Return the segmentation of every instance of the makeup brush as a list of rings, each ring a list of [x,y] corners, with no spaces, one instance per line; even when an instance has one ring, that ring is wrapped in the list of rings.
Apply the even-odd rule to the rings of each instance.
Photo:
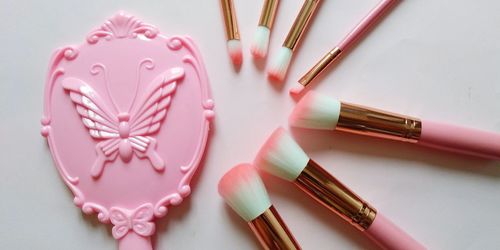
[[[279,0],[265,0],[261,13],[259,24],[257,28],[251,48],[252,55],[256,58],[265,58],[267,54],[271,29],[274,22],[276,12]]]
[[[227,45],[228,52],[232,61],[234,65],[241,65],[243,57],[242,54],[242,49],[237,21],[235,12],[233,2],[232,0],[221,0],[220,2],[221,4],[226,31]]]
[[[283,128],[277,128],[273,133],[260,150],[254,162],[255,166],[271,174],[288,181],[292,182],[315,200],[333,212],[340,216],[359,230],[363,232],[371,239],[384,249],[399,250],[405,250],[424,249],[426,248],[391,222],[369,204],[348,188],[314,161],[310,159],[307,155]]]
[[[350,50],[380,19],[397,3],[401,0],[382,0],[375,8],[371,10],[351,32],[336,46],[324,56],[304,75],[300,78],[298,86],[290,90],[290,94],[298,94],[311,82],[335,61]]]
[[[500,134],[452,125],[405,116],[358,105],[341,102],[333,98],[311,92],[306,94],[296,106],[289,118],[289,122],[291,126],[304,128],[330,130],[336,130],[394,140],[403,141],[454,152],[492,159],[500,160]]]
[[[282,81],[284,78],[287,72],[293,53],[302,37],[305,31],[308,26],[309,22],[315,11],[320,1],[321,0],[305,0],[302,7],[291,28],[284,42],[277,55],[271,63],[270,67],[268,70],[268,76],[275,80]]]
[[[218,192],[224,199],[229,206],[246,221],[264,249],[300,249],[300,247],[272,204],[262,181],[255,168],[250,164],[239,164],[227,172],[220,180],[218,186]]]

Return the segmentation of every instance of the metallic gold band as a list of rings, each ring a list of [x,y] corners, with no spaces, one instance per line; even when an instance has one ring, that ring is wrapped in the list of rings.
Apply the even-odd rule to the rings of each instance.
[[[303,86],[307,86],[313,80],[326,68],[340,56],[342,52],[340,48],[336,47],[330,51],[318,62],[304,75],[300,78],[299,83],[303,85]]]
[[[341,103],[340,116],[337,125],[336,130],[371,136],[415,143],[419,140],[421,133],[422,125],[420,120],[416,118],[401,115],[353,104]]]
[[[283,46],[293,50],[300,39],[316,8],[320,0],[305,0],[305,1],[299,13],[294,22],[292,27],[287,36],[284,43],[283,42]]]
[[[226,30],[226,34],[227,40],[239,40],[240,38],[237,22],[234,9],[233,2],[232,0],[221,0],[221,5],[225,24]]]
[[[262,214],[255,219],[249,222],[248,223],[250,227],[257,237],[260,243],[264,249],[301,249],[300,247],[273,206],[272,206]]]
[[[296,180],[295,183],[298,187],[329,209],[339,215],[345,220],[349,222],[362,231],[366,230],[371,225],[375,218],[377,211],[333,176],[328,173],[320,166],[312,160],[309,160],[308,164]]]
[[[271,29],[274,22],[276,12],[278,4],[278,0],[265,0],[262,10],[259,22],[259,26],[264,26],[270,29]]]

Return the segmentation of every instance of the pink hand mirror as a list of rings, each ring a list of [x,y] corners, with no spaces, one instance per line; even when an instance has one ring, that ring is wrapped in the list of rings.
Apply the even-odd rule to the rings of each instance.
[[[132,249],[137,250],[152,249],[150,238],[155,232],[154,219],[166,216],[168,205],[179,205],[191,191],[189,183],[201,160],[207,143],[209,126],[214,114],[207,76],[200,54],[190,38],[179,36],[167,37],[160,35],[156,28],[133,17],[120,12],[89,34],[83,44],[58,49],[51,58],[45,89],[42,135],[46,137],[56,166],[63,180],[74,195],[74,203],[87,214],[96,213],[100,222],[113,224],[112,235],[117,239],[120,250]]]

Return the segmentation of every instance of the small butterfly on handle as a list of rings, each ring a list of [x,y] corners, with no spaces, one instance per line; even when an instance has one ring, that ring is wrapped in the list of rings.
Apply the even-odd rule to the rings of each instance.
[[[84,126],[88,128],[90,136],[97,140],[102,140],[95,146],[97,158],[92,167],[90,173],[94,178],[98,178],[102,173],[106,162],[115,160],[119,156],[123,162],[129,162],[134,154],[140,158],[148,158],[154,168],[158,171],[163,171],[165,167],[165,161],[155,152],[156,140],[149,136],[158,131],[165,117],[178,81],[184,77],[184,70],[176,66],[160,74],[150,83],[138,105],[134,105],[129,112],[122,112],[117,115],[110,111],[108,107],[100,96],[92,87],[82,80],[72,77],[65,78],[62,82],[63,88],[69,92],[70,97],[82,119]]]
[[[153,218],[153,208],[151,204],[146,204],[141,206],[130,215],[123,211],[119,209],[114,207],[110,209],[110,222],[114,225],[112,229],[112,234],[114,238],[119,239],[123,237],[131,230],[132,230],[139,235],[146,237],[150,236],[154,233],[155,229],[155,224],[151,221]]]

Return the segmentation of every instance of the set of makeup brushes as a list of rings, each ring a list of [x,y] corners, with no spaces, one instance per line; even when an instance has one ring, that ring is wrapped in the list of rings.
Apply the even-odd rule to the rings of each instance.
[[[250,226],[265,249],[301,249],[276,211],[272,206],[262,181],[256,171],[258,169],[293,183],[302,191],[361,231],[383,249],[409,250],[426,248],[391,222],[366,201],[361,198],[317,163],[312,160],[282,127],[275,130],[259,151],[253,163],[239,165],[228,171],[219,182],[219,192],[225,200]],[[347,103],[311,91],[304,96],[295,107],[289,117],[289,126],[310,129],[340,131],[391,140],[405,142],[457,153],[470,155],[487,159],[500,160],[500,134],[401,115],[355,104]]]
[[[290,90],[290,94],[298,95],[316,78],[342,56],[346,54],[370,29],[373,25],[377,23],[385,13],[389,11],[400,0],[382,0],[378,5],[369,12],[367,16],[360,21],[342,40],[329,51],[298,80],[298,85]],[[271,61],[267,73],[269,78],[276,81],[284,81],[295,50],[297,49],[305,32],[310,25],[313,16],[320,6],[321,0],[305,0],[281,47],[276,55]],[[251,53],[255,58],[262,59],[267,56],[270,37],[272,28],[276,14],[278,10],[279,0],[265,0],[261,13],[257,29],[255,33],[251,46]],[[243,62],[243,55],[236,15],[234,8],[233,0],[220,0],[226,30],[227,46],[228,52],[233,63],[238,66]]]
[[[249,225],[264,249],[301,249],[299,245],[270,200],[258,170],[278,177],[293,183],[303,192],[355,227],[383,249],[409,250],[426,248],[394,224],[368,203],[308,156],[300,146],[283,128],[278,127],[263,145],[252,163],[246,163],[238,165],[229,170],[220,180],[218,190],[224,199]],[[310,91],[301,98],[289,117],[289,126],[310,129],[338,131],[420,145],[446,151],[500,161],[500,134],[492,132],[443,123],[385,111],[375,108],[340,101],[333,98]],[[312,81],[336,60],[350,50],[353,46],[398,0],[382,0],[348,35],[313,66],[299,81],[299,86],[291,90],[291,94],[299,94]],[[303,5],[284,43],[268,70],[268,76],[278,80],[284,79],[294,51],[298,45],[320,0],[305,0]],[[263,58],[267,55],[269,38],[275,14],[278,7],[278,0],[265,0],[259,24],[251,50],[254,57]],[[243,58],[232,0],[221,0],[227,29],[228,49],[233,62],[241,64]]]

